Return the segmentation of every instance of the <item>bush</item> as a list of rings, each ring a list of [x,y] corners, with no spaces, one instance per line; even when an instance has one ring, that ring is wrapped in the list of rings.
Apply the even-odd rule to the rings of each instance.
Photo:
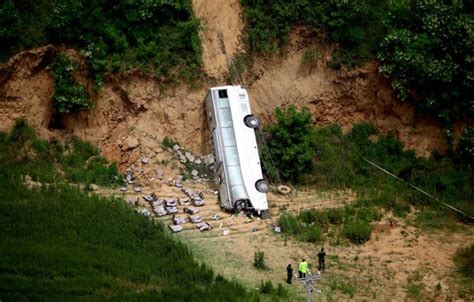
[[[281,227],[283,233],[292,234],[299,234],[301,229],[300,222],[299,222],[297,217],[291,214],[286,214],[284,213],[279,215],[278,223]]]
[[[454,257],[455,262],[458,269],[462,275],[469,278],[474,279],[474,244],[471,244],[469,247],[461,248],[457,251]]]
[[[322,236],[323,230],[317,225],[312,225],[312,226],[305,228],[305,230],[303,234],[302,235],[302,240],[307,242],[314,243],[318,243],[322,241]]]
[[[337,208],[334,208],[326,210],[326,215],[328,219],[329,223],[339,225],[337,224],[342,224],[344,216],[344,212],[343,209]]]
[[[312,120],[311,113],[305,108],[299,111],[293,105],[285,109],[277,108],[275,111],[277,122],[269,125],[264,130],[268,135],[267,143],[268,149],[262,151],[262,157],[266,163],[264,167],[274,166],[279,172],[279,176],[285,181],[297,182],[301,181],[304,175],[312,170],[312,162],[315,152],[312,143]],[[272,178],[278,179],[278,175],[274,175],[276,171],[267,168],[265,172],[270,174]],[[272,160],[270,162],[269,156]]]
[[[53,97],[53,104],[55,111],[61,114],[74,112],[82,110],[90,109],[94,106],[84,86],[80,85],[75,78],[74,72],[78,65],[78,63],[69,58],[67,55],[59,53],[56,57],[54,61],[50,66],[50,72],[55,81],[55,93]]]
[[[369,222],[368,222],[364,220],[358,220],[354,219],[344,225],[344,231],[345,235],[348,239],[354,243],[359,244],[361,244],[369,240],[372,231],[372,227]]]
[[[254,267],[260,270],[268,269],[265,263],[264,256],[264,252],[260,251],[255,251],[254,256]]]

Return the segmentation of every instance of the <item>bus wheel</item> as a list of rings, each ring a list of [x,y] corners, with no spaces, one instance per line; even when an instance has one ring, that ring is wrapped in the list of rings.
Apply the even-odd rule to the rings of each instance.
[[[260,122],[259,122],[258,118],[253,115],[247,115],[244,119],[244,123],[245,123],[247,127],[255,129],[259,127],[260,126]]]
[[[259,179],[255,184],[256,190],[262,193],[267,193],[270,189],[270,187],[267,181],[262,179]]]

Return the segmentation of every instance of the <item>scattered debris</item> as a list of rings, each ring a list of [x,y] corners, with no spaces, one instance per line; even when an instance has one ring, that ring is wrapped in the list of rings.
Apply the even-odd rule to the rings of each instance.
[[[121,193],[122,192],[126,192],[128,189],[127,187],[123,186],[121,187],[120,188]]]
[[[188,214],[193,215],[199,212],[199,209],[194,207],[185,207],[184,210],[184,212]]]
[[[281,227],[279,226],[275,226],[274,231],[274,232],[279,234],[280,232],[281,234]]]
[[[166,210],[168,214],[174,214],[178,212],[178,211],[177,207],[166,207]]]
[[[203,231],[210,230],[212,228],[211,225],[210,225],[206,222],[200,222],[202,223],[197,223],[196,226],[201,232]]]
[[[200,216],[201,215],[196,214],[194,215],[188,215],[188,217],[190,221],[190,222],[194,223],[198,223],[202,222],[202,220]]]
[[[174,233],[176,233],[180,232],[184,229],[183,226],[179,225],[169,225],[170,230]]]
[[[290,193],[291,192],[291,188],[288,186],[284,185],[280,185],[277,187],[277,191],[281,194],[285,195]]]
[[[185,217],[175,216],[172,219],[173,223],[176,225],[178,225],[186,223],[186,219]]]
[[[142,188],[140,186],[136,186],[135,188],[134,186],[134,191],[137,192],[137,193],[142,191]]]
[[[173,147],[174,150],[177,151],[181,149],[179,145],[177,144],[176,143]]]
[[[218,213],[215,213],[212,217],[211,215],[211,219],[214,220],[220,220],[221,218]]]
[[[229,229],[225,229],[223,232],[223,235],[226,236],[230,234],[230,230]]]
[[[144,164],[148,164],[150,160],[150,159],[146,157],[144,158],[140,161]]]

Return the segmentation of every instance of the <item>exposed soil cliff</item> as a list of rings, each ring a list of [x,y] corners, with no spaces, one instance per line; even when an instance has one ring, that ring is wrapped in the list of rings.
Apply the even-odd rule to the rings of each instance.
[[[46,68],[54,56],[55,47],[48,46],[18,54],[0,71],[0,130],[8,132],[17,118],[24,117],[45,137],[73,134],[97,144],[106,156],[123,164],[133,161],[141,153],[154,155],[165,135],[171,137],[194,152],[203,154],[208,152],[209,145],[204,114],[203,100],[209,86],[226,85],[228,65],[234,55],[242,50],[241,36],[244,29],[239,0],[200,1],[193,0],[195,11],[202,23],[203,63],[208,79],[201,88],[191,88],[185,84],[175,87],[164,87],[155,79],[133,72],[107,78],[101,91],[93,96],[95,106],[92,110],[69,115],[64,120],[65,130],[50,129],[54,83]],[[386,79],[379,75],[375,63],[352,70],[333,70],[325,65],[334,46],[318,42],[307,42],[305,29],[297,29],[291,34],[290,44],[284,57],[257,60],[250,72],[242,75],[242,84],[247,86],[254,112],[262,118],[264,123],[272,120],[275,107],[292,104],[308,107],[313,114],[315,125],[338,123],[346,130],[355,122],[366,121],[374,123],[381,131],[393,133],[420,155],[428,155],[433,149],[444,150],[444,143],[440,128],[431,120],[415,120],[413,107],[397,101]],[[304,50],[308,46],[322,55],[311,72],[301,65]],[[125,143],[132,139],[139,143],[131,147]]]

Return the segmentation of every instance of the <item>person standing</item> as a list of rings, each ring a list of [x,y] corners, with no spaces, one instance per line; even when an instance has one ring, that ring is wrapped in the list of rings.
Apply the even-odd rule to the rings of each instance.
[[[292,284],[293,270],[292,266],[290,265],[292,264],[288,264],[287,269],[287,282],[288,284]]]
[[[326,254],[323,247],[322,247],[320,251],[319,250],[317,257],[318,255],[318,265],[319,263],[318,270],[320,271],[325,270],[325,258]]]
[[[303,258],[301,263],[299,265],[299,278],[305,278],[308,268],[308,264],[305,260],[305,258]]]

